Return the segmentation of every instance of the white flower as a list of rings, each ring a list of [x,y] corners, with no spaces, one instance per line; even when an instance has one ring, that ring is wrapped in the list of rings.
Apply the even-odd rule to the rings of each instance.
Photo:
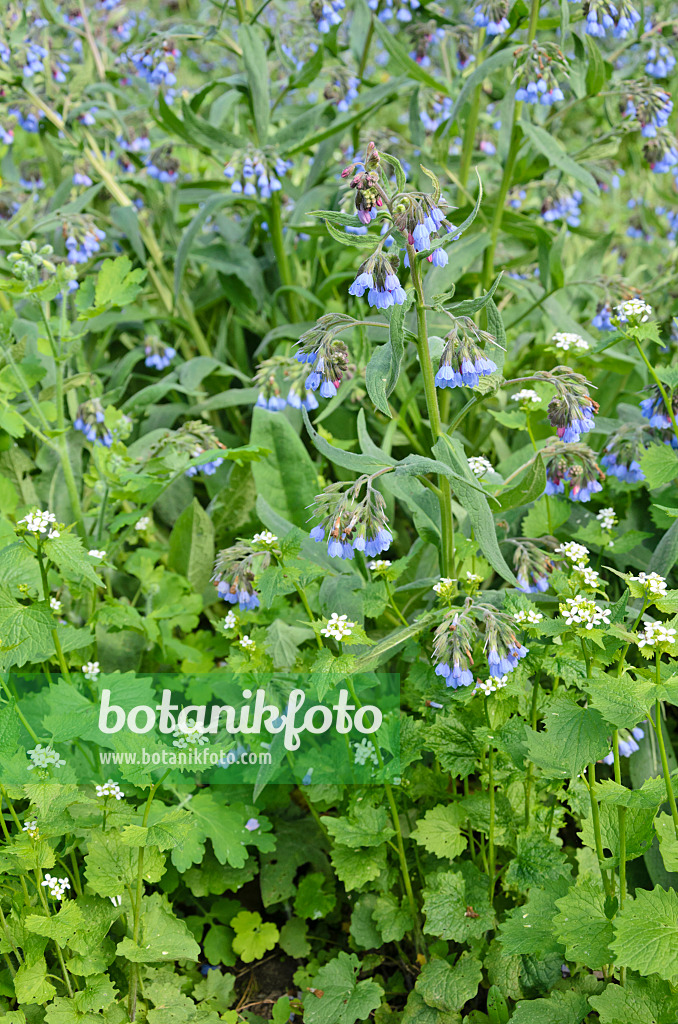
[[[385,570],[389,568],[392,564],[390,560],[381,559],[377,560],[369,562],[369,569],[374,572],[380,572]]]
[[[50,529],[47,535],[48,539],[55,539],[60,537],[60,532],[53,528],[51,529]]]
[[[50,607],[53,611],[57,612],[61,611],[62,606],[62,602],[58,599],[56,597],[52,596],[49,601]]]
[[[67,890],[71,888],[68,878],[57,878],[53,877],[47,872],[41,885],[48,888],[50,896],[57,900],[61,900]]]
[[[279,538],[270,531],[262,531],[264,532],[254,534],[253,543],[259,543],[268,546],[272,546]]]
[[[492,471],[493,468],[491,462],[483,456],[472,456],[468,458],[469,466],[476,477],[482,477],[487,472]]]
[[[27,752],[28,756],[32,762],[28,767],[29,771],[38,768],[54,767],[57,768],[67,764],[54,749],[49,743],[45,748],[39,742],[35,748]]]
[[[522,389],[512,396],[512,400],[522,403],[529,404],[536,406],[540,404],[542,401],[541,397],[532,389]]]
[[[590,630],[597,626],[610,624],[611,611],[598,608],[594,602],[583,595],[578,595],[573,598],[567,598],[564,604],[559,605],[560,611],[567,625],[580,625]]]
[[[354,743],[354,760],[356,764],[363,765],[370,761],[374,766],[378,766],[378,759],[376,753],[376,749],[373,743],[365,738],[358,743]]]
[[[588,567],[583,563],[574,566],[575,571],[581,574],[586,585],[595,589],[600,585],[600,573],[592,568]]]
[[[234,612],[230,610],[225,617],[223,625],[225,630],[226,629],[228,630],[236,628],[237,624],[237,618]]]
[[[244,635],[239,641],[240,646],[244,649],[254,650],[256,646],[256,642],[247,635]]]
[[[555,554],[561,554],[572,563],[578,566],[584,564],[588,561],[589,551],[585,546],[572,541],[568,541],[559,545],[555,550]]]
[[[669,644],[674,644],[677,633],[676,629],[668,627],[663,623],[658,622],[654,623],[644,622],[644,633],[637,634],[637,642],[640,649],[646,645],[652,646],[664,643]]]
[[[600,522],[602,529],[610,531],[617,525],[618,521],[614,510],[611,506],[606,508],[602,509],[596,514],[596,519]]]
[[[151,523],[151,517],[147,516],[143,516],[136,522],[135,526],[135,530],[141,532],[147,530]],[[93,552],[88,552],[91,554]]]
[[[350,636],[356,623],[349,620],[347,615],[339,615],[333,612],[325,627],[320,630],[321,634],[327,637],[332,637],[338,640],[342,640],[346,636]]]
[[[122,895],[117,895],[109,897],[109,898],[113,905],[118,907],[121,906],[122,900]]]
[[[27,833],[31,839],[35,839],[39,838],[39,832],[38,828],[37,819],[32,821],[26,821],[23,826],[22,831]]]
[[[652,307],[642,299],[638,298],[633,298],[623,302],[615,308],[613,320],[622,323],[632,320],[642,323],[646,322],[652,317],[653,313]]]
[[[582,337],[575,333],[561,332],[557,332],[552,339],[558,349],[565,351],[572,349],[579,350],[588,350],[589,345]]]
[[[451,578],[441,577],[440,581],[434,585],[432,589],[439,595],[447,595],[457,581]]]
[[[105,550],[92,549],[88,551],[88,556],[101,560],[105,558],[106,554]]]
[[[105,798],[109,797],[113,797],[117,800],[124,798],[124,793],[121,789],[118,784],[111,779],[108,779],[104,784],[96,785],[96,796]]]
[[[85,663],[82,667],[82,672],[85,678],[91,681],[95,681],[100,673],[100,666],[98,661],[93,662],[92,661]]]
[[[197,724],[178,726],[173,733],[174,738],[173,745],[178,748],[184,749],[191,745],[203,745],[209,742],[208,738],[203,727]]]
[[[648,574],[642,572],[637,576],[630,576],[631,579],[641,584],[649,596],[656,597],[661,597],[666,596],[667,590],[667,584],[665,579],[655,572]]]
[[[543,614],[533,609],[527,611],[521,610],[514,613],[514,617],[517,623],[537,624],[543,620]]]
[[[475,574],[467,570],[466,574],[466,578],[468,583],[473,584],[482,582],[483,578],[481,575]]]
[[[494,676],[483,682],[477,681],[473,694],[481,693],[486,696],[505,687],[508,682],[508,675],[502,675],[504,676],[494,678]]]
[[[18,525],[25,524],[27,532],[44,534],[48,532],[49,524],[56,522],[56,517],[52,512],[36,510],[35,512],[28,513],[23,519],[19,521]],[[50,536],[54,535],[59,536],[58,531],[50,530]]]

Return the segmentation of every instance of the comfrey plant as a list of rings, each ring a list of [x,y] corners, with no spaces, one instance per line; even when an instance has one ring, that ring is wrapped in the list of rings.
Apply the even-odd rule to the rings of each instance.
[[[360,477],[350,487],[343,489],[341,484],[328,485],[321,495],[316,496],[312,515],[321,521],[310,532],[311,538],[318,543],[327,540],[327,552],[330,556],[353,560],[355,552],[361,552],[372,558],[388,550],[393,539],[388,529],[384,499],[373,485],[373,480],[384,470],[369,476]]]

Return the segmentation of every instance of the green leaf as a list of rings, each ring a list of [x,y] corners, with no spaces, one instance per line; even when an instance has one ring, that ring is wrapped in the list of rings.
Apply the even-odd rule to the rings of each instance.
[[[672,817],[669,814],[663,813],[658,815],[654,823],[658,838],[661,855],[667,872],[678,872],[678,842]]]
[[[320,453],[330,460],[333,464],[361,474],[373,473],[380,469],[393,465],[394,461],[384,454],[382,459],[377,460],[371,456],[345,451],[330,444],[317,432],[311,423],[306,410],[302,409],[303,417],[306,428],[313,444]]]
[[[368,394],[377,408],[387,416],[391,416],[387,400],[397,384],[402,359],[404,352],[404,320],[412,301],[413,292],[409,292],[407,299],[403,304],[392,308],[390,314],[389,341],[375,349],[365,371],[365,378]]]
[[[122,894],[127,886],[136,885],[139,851],[123,843],[119,835],[109,830],[105,834],[93,831],[88,840],[88,850],[85,856],[85,872],[89,886],[97,895],[108,898]],[[164,859],[158,851],[147,851],[144,858],[144,878],[148,881],[158,882],[164,870]]]
[[[364,1020],[380,1006],[383,993],[382,987],[372,980],[357,981],[357,976],[360,970],[360,961],[356,955],[340,952],[338,956],[321,968],[313,979],[312,988],[304,997],[304,1024],[354,1024],[358,1020]]]
[[[424,965],[415,986],[427,1005],[444,1012],[449,1012],[462,1009],[466,1003],[475,997],[482,978],[482,970],[480,962],[471,954],[464,952],[453,966],[441,959],[433,959]]]
[[[335,893],[326,891],[326,876],[319,872],[313,872],[304,876],[299,883],[294,903],[294,910],[299,918],[317,920],[324,918],[332,911],[336,903]]]
[[[605,912],[605,896],[601,884],[595,881],[583,879],[570,889],[568,894],[555,902],[559,912],[553,919],[553,927],[558,940],[565,945],[567,959],[576,963],[581,963],[592,969],[600,969],[604,965],[612,962],[609,946],[613,936],[613,927]]]
[[[51,658],[55,651],[52,632],[55,627],[54,616],[45,602],[35,603],[29,606],[22,605],[14,599],[8,591],[0,587],[0,634],[4,649],[0,651],[0,666],[6,668],[14,665],[19,666]]]
[[[258,140],[260,145],[265,145],[267,140],[270,110],[269,82],[267,56],[265,47],[262,41],[260,31],[257,27],[246,24],[240,24],[238,28],[238,40],[242,48],[243,60],[248,82],[252,107]]]
[[[283,414],[273,413],[257,407],[253,410],[250,442],[269,449],[270,454],[260,461],[252,463],[252,472],[256,486],[277,513],[297,526],[308,529],[308,508],[319,488],[314,466],[304,445],[290,423]]]
[[[517,484],[505,490],[500,491],[497,495],[502,511],[520,507],[536,500],[543,495],[546,484],[546,469],[542,455],[537,455],[524,475]]]
[[[30,913],[25,920],[25,927],[32,932],[55,940],[59,946],[64,947],[74,935],[84,924],[85,920],[80,909],[74,901],[70,900],[64,903],[56,914],[49,917]]]
[[[214,527],[211,517],[205,512],[196,497],[176,520],[169,538],[168,567],[186,577],[197,593],[202,593],[209,583],[213,568],[214,556]]]
[[[194,820],[190,812],[180,808],[173,808],[152,825],[144,826],[132,824],[125,827],[121,834],[121,841],[129,846],[146,848],[155,847],[162,851],[181,846],[185,838],[189,836],[194,825]]]
[[[430,880],[423,892],[424,898],[423,910],[426,917],[425,932],[440,938],[462,942],[481,938],[484,933],[493,926],[494,912],[488,900],[486,878],[469,862],[464,862],[460,871],[439,873]]]
[[[589,1011],[588,998],[584,993],[571,991],[554,991],[546,998],[520,1000],[511,1018],[511,1024],[581,1024]]]
[[[125,306],[134,300],[141,290],[142,283],[146,276],[146,271],[142,269],[132,269],[131,260],[126,256],[122,256],[115,259],[107,259],[103,261],[97,277],[94,304],[97,311],[110,306]]]
[[[279,943],[284,952],[296,959],[300,959],[308,956],[312,948],[307,940],[308,926],[305,921],[300,920],[299,918],[293,917],[284,924],[280,932]]]
[[[572,510],[570,505],[565,501],[560,501],[551,497],[545,497],[539,499],[529,511],[523,520],[521,526],[523,536],[527,538],[537,538],[549,534],[568,521]],[[550,513],[550,527],[549,524],[549,511]]]
[[[665,980],[651,976],[646,979],[640,979],[632,973],[627,976],[625,987],[615,984],[608,984],[601,994],[589,996],[589,1002],[599,1016],[600,1024],[667,1024],[674,1024],[678,1017],[678,995]]]
[[[321,820],[329,833],[337,842],[352,849],[379,846],[395,834],[393,828],[388,822],[388,815],[385,807],[358,806],[347,817],[337,817],[323,816]]]
[[[233,949],[244,962],[248,963],[263,958],[267,952],[276,946],[279,936],[278,927],[272,922],[263,922],[259,912],[241,911],[229,922],[236,933],[233,942]]]
[[[460,826],[464,824],[465,816],[461,808],[451,804],[440,804],[426,812],[423,818],[419,819],[410,837],[429,852],[434,854],[438,857],[453,860],[465,850],[467,845],[466,837],[462,834]]]
[[[242,868],[249,857],[245,843],[251,840],[251,834],[243,827],[247,819],[242,809],[229,806],[219,801],[215,793],[220,794],[224,791],[216,790],[204,790],[196,794],[190,802],[189,809],[194,818],[195,824],[212,843],[215,855],[221,864],[228,864],[236,868]]]
[[[345,846],[335,845],[331,853],[331,860],[337,877],[344,885],[347,891],[360,889],[377,878],[386,867],[386,850],[385,846],[369,849],[356,849]]]
[[[25,961],[19,968],[14,979],[14,985],[17,1001],[22,1005],[26,1005],[38,1003],[42,1006],[56,994],[56,989],[47,978],[47,966],[42,956],[34,963],[30,964]]]
[[[435,77],[429,73],[418,63],[411,58],[406,49],[399,40],[398,36],[393,34],[378,18],[373,18],[372,24],[383,45],[400,69],[411,79],[422,83],[433,89],[437,93],[442,93],[449,95],[448,91],[443,81],[439,77]]]
[[[669,445],[652,445],[644,451],[640,459],[641,468],[645,476],[646,485],[650,490],[671,482],[678,476],[678,453]]]
[[[500,926],[500,937],[503,953],[507,956],[529,954],[543,956],[555,952],[563,954],[563,948],[554,935],[552,921],[556,911],[556,900],[565,894],[569,888],[568,880],[562,876],[542,888],[535,887],[530,889],[527,902],[511,910]]]
[[[157,893],[142,898],[141,933],[139,943],[135,943],[131,938],[126,937],[117,945],[116,954],[134,963],[145,963],[168,962],[179,959],[185,959],[196,961],[200,958],[200,949],[183,921],[178,919],[174,914],[166,896]]]
[[[175,304],[181,293],[182,283],[187,261],[194,243],[199,235],[206,220],[214,215],[222,206],[231,201],[230,194],[216,193],[209,198],[198,210],[184,230],[177,248],[174,265],[174,298]]]
[[[614,675],[597,672],[590,678],[582,679],[581,686],[591,697],[591,705],[599,711],[605,720],[617,728],[631,728],[645,718],[648,711],[653,705],[655,700],[654,687],[650,680],[638,676],[634,679],[629,673],[624,673],[621,677]]]
[[[542,732],[535,732],[525,725],[528,747],[528,756],[547,778],[576,778],[588,764],[604,757],[609,751],[609,727],[597,710],[579,706],[571,696],[560,694],[554,699],[544,715],[546,729]]]
[[[345,246],[354,247],[365,249],[374,249],[378,243],[378,239],[374,236],[366,235],[357,235],[336,228],[330,219],[326,218],[325,223],[326,228],[331,237],[336,241]]]
[[[650,891],[637,888],[634,899],[628,901],[615,919],[615,935],[612,945],[614,962],[621,966],[626,966],[643,976],[655,974],[675,985],[678,979],[678,896],[674,890],[665,890],[657,886]]]
[[[552,166],[556,167],[573,178],[594,195],[598,195],[599,190],[594,176],[568,155],[554,134],[528,120],[521,120],[520,125],[523,132],[539,152],[546,156]]]
[[[80,539],[73,534],[64,532],[57,538],[44,540],[43,544],[45,553],[50,561],[54,564],[65,579],[79,584],[85,580],[100,588],[104,585],[102,580],[93,569],[92,563]]]
[[[401,941],[408,932],[412,930],[414,923],[409,907],[405,899],[400,902],[390,893],[376,899],[372,915],[374,921],[381,935],[384,942]]]

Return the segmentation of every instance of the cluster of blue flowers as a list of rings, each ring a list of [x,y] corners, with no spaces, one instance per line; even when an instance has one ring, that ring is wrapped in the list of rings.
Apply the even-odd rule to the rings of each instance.
[[[223,458],[219,457],[214,460],[210,461],[199,466],[192,466],[185,470],[185,476],[190,478],[197,476],[200,472],[206,476],[212,476],[224,462]],[[203,453],[201,451],[196,450],[194,453],[195,457]]]
[[[647,419],[652,427],[662,430],[670,429],[672,426],[671,420],[666,410],[661,394],[657,390],[653,395],[645,399],[640,402],[640,407],[643,417]]]
[[[625,112],[625,116],[635,117],[641,126],[641,134],[646,138],[657,138],[658,130],[666,127],[673,109],[673,104],[670,94],[664,89],[654,87],[648,90],[644,89],[640,95],[628,98]]]
[[[141,51],[126,50],[122,55],[122,59],[128,61],[132,66],[138,78],[154,87],[163,86],[171,89],[177,82],[175,68],[181,56],[181,51],[172,46],[168,48],[162,47],[154,50],[148,49]]]
[[[609,34],[616,38],[625,38],[628,34],[640,20],[640,14],[628,0],[617,0],[616,4],[609,0],[589,0],[586,18],[586,32],[594,38],[604,38]]]
[[[607,301],[598,309],[591,322],[594,327],[602,331],[613,331],[614,327],[611,320],[612,312],[611,304]]]
[[[676,59],[673,55],[668,45],[663,41],[656,40],[652,44],[646,58],[645,71],[649,76],[660,79],[668,77],[672,72],[676,64]]]
[[[22,72],[25,77],[31,77],[44,71],[44,62],[48,57],[48,51],[46,48],[34,41],[29,41],[26,48],[24,59],[25,62],[22,68]]]
[[[315,20],[318,31],[323,35],[329,33],[332,28],[341,24],[341,16],[340,12],[344,10],[345,6],[344,0],[311,0],[311,12]]]
[[[510,672],[517,667],[519,661],[529,653],[527,647],[517,642],[515,645],[502,651],[498,650],[497,647],[490,648],[487,652],[487,659],[491,677],[500,678]]]
[[[637,741],[643,739],[645,735],[644,729],[637,726],[628,731],[620,732],[618,743],[620,756],[625,757],[629,757],[640,749]],[[603,763],[610,765],[614,765],[614,752],[612,749],[603,759]]]
[[[535,80],[528,81],[516,91],[516,100],[520,102],[526,102],[532,104],[538,104],[549,106],[564,99],[564,94],[560,86],[555,81],[551,84],[547,83],[544,77],[540,77]]]
[[[106,238],[106,233],[92,224],[83,231],[71,232],[66,238],[65,243],[68,261],[72,264],[81,264],[86,262],[100,250],[102,241]]]
[[[542,206],[542,218],[547,222],[564,221],[570,227],[579,227],[581,222],[581,205],[583,197],[581,190],[570,192],[560,189],[553,195],[546,198]]]
[[[105,426],[105,415],[103,407],[98,399],[91,399],[79,405],[77,416],[73,424],[75,430],[82,433],[90,443],[97,443],[110,448],[113,439],[111,433]]]
[[[488,36],[498,36],[509,30],[510,24],[507,17],[508,11],[508,4],[502,0],[489,0],[489,2],[478,4],[474,9],[472,21],[475,26],[485,28]]]
[[[231,604],[238,604],[241,610],[247,610],[252,611],[259,607],[260,603],[258,594],[251,588],[244,585],[238,588],[228,581],[220,580],[217,584],[217,592],[222,599]]]
[[[455,325],[446,337],[438,368],[434,380],[438,388],[477,387],[481,378],[497,371],[497,364],[478,346],[495,343],[494,337],[488,333],[480,330],[469,317],[457,317],[455,321]]]
[[[421,8],[420,0],[384,0],[382,8],[378,13],[379,20],[385,22],[395,19],[402,23],[407,23],[412,20],[413,12]],[[380,0],[368,0],[368,6],[372,11],[377,12],[379,8]]]
[[[604,454],[601,459],[601,465],[604,466],[607,474],[615,477],[622,482],[633,483],[642,481],[645,477],[638,461],[632,457],[627,462],[621,461],[621,454],[612,450],[612,445],[607,445]]]
[[[169,367],[176,354],[176,350],[171,346],[165,345],[154,338],[145,344],[145,365],[150,368],[154,368],[160,371]]]
[[[292,161],[286,161],[279,157],[275,158],[275,173],[271,170],[263,156],[257,155],[253,157],[245,154],[241,164],[235,159],[224,168],[224,176],[231,181],[231,192],[249,198],[259,197],[263,199],[269,199],[273,193],[282,190],[280,178],[284,176],[293,165]]]
[[[370,536],[359,532],[354,538],[345,533],[335,535],[335,531],[331,532],[328,538],[327,547],[328,555],[350,560],[354,558],[354,552],[358,551],[369,557],[375,557],[389,549],[393,539],[391,534],[386,528],[381,528]],[[317,542],[322,542],[325,537],[325,530],[322,525],[318,525],[310,531],[310,538]]]

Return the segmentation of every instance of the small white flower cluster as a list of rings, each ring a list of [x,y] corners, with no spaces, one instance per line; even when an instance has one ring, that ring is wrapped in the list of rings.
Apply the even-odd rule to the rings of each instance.
[[[389,568],[392,564],[390,560],[382,559],[374,560],[369,563],[369,569],[374,572],[381,572]]]
[[[538,406],[542,401],[541,397],[532,389],[522,389],[512,396],[512,400],[528,405]]]
[[[52,747],[49,743],[45,748],[39,743],[35,748],[27,752],[28,756],[32,762],[28,767],[29,772],[35,768],[60,767],[67,763]]]
[[[375,747],[373,743],[365,738],[358,743],[353,743],[354,753],[354,760],[357,765],[363,765],[370,761],[374,766],[378,766],[378,760]]]
[[[575,333],[561,332],[557,332],[552,339],[558,349],[565,351],[576,350],[584,351],[589,349],[589,345],[582,337]]]
[[[493,468],[491,463],[485,456],[471,456],[468,460],[470,468],[475,476],[479,478],[483,476],[486,473],[492,471]]]
[[[574,566],[575,571],[580,574],[586,586],[588,586],[594,589],[598,588],[600,584],[600,573],[582,563]]]
[[[644,622],[644,632],[638,634],[637,641],[639,648],[646,646],[653,646],[663,644],[674,644],[677,633],[676,629],[668,627],[663,623],[656,622],[654,623]]]
[[[50,609],[55,612],[60,612],[62,607],[62,602],[58,599],[53,596],[49,599]]]
[[[180,749],[184,749],[191,746],[208,744],[209,740],[204,733],[204,729],[196,723],[195,725],[190,725],[178,726],[173,733],[173,746]]]
[[[474,584],[481,583],[483,579],[482,575],[475,574],[467,570],[466,575],[466,580],[468,584]]]
[[[142,516],[136,523],[134,529],[139,532],[142,532],[148,529],[151,524],[151,517],[147,516]]]
[[[237,618],[233,610],[229,610],[224,620],[223,627],[228,630],[233,629],[237,627]]]
[[[631,579],[641,584],[649,596],[654,597],[661,597],[666,596],[667,590],[667,584],[665,579],[655,572],[648,574],[642,572],[637,576],[630,576]]]
[[[109,778],[104,784],[96,785],[96,796],[106,798],[113,797],[117,800],[124,798],[124,793],[116,782]]]
[[[35,839],[39,838],[39,832],[37,820],[31,821],[26,821],[23,826],[22,831],[27,833],[31,839]]]
[[[648,303],[641,299],[637,298],[633,298],[623,302],[615,308],[615,313],[614,318],[619,322],[626,322],[630,320],[634,320],[640,323],[646,322],[652,317],[653,313],[652,307]]]
[[[60,536],[59,531],[53,528],[50,528],[50,524],[56,522],[56,517],[52,512],[36,510],[35,512],[29,513],[21,520],[19,521],[18,525],[25,524],[27,531],[36,534],[47,534],[48,539],[54,539]]]
[[[106,554],[105,550],[92,549],[88,551],[88,556],[101,560],[105,558]]]
[[[599,522],[602,529],[609,531],[613,529],[617,524],[618,520],[614,510],[611,506],[606,508],[602,509],[596,514],[596,518]]]
[[[350,636],[356,623],[349,620],[346,614],[341,616],[333,612],[325,627],[321,628],[321,635],[333,638],[340,641],[346,636]]]
[[[506,675],[500,677],[494,678],[492,677],[485,681],[484,682],[478,681],[473,691],[474,694],[481,693],[486,696],[503,688],[508,684],[508,676]]]
[[[535,610],[531,609],[526,611],[522,610],[515,612],[513,616],[516,622],[523,624],[535,625],[542,621],[543,618],[543,614]]]
[[[560,543],[555,549],[555,553],[563,555],[568,560],[572,563],[578,566],[587,562],[590,554],[588,549],[584,545],[571,541]]]
[[[594,602],[583,595],[578,595],[573,598],[567,598],[564,604],[559,605],[560,611],[568,625],[581,625],[590,630],[597,626],[610,624],[610,610],[599,609]]]
[[[246,634],[238,641],[240,646],[244,649],[252,651],[256,649],[256,643],[250,636]]]
[[[262,531],[264,532],[254,534],[252,543],[258,543],[270,547],[278,540],[278,537],[269,531]]]
[[[441,577],[438,583],[434,584],[432,589],[438,594],[444,596],[448,596],[453,588],[457,581],[451,578]]]
[[[49,895],[56,900],[62,900],[65,892],[71,888],[68,878],[56,878],[47,873],[41,885],[48,888]]]
[[[99,663],[90,661],[86,663],[82,666],[82,672],[85,678],[91,681],[95,681],[100,673],[101,669]]]

